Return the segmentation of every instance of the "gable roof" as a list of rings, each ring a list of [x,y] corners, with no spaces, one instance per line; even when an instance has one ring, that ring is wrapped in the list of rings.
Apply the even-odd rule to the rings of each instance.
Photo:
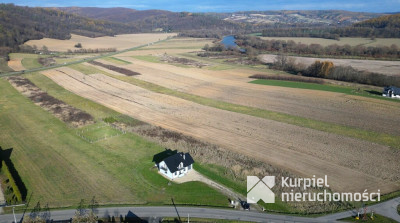
[[[384,88],[384,93],[386,93],[390,90],[392,90],[394,94],[400,94],[400,88],[398,87],[393,86],[389,86]]]
[[[168,168],[172,173],[177,171],[178,169],[178,167],[181,162],[183,163],[183,167],[186,167],[194,163],[194,161],[190,154],[189,153],[185,153],[181,152],[168,157],[163,160],[166,164]]]

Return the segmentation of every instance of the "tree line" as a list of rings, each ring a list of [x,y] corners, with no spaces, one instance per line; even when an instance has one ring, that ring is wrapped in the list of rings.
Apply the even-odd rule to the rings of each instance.
[[[274,69],[283,70],[293,74],[310,77],[330,79],[334,80],[364,84],[378,86],[389,86],[391,85],[400,86],[400,76],[390,76],[382,74],[372,72],[364,71],[357,70],[350,66],[335,66],[333,62],[329,61],[316,61],[308,67],[303,64],[296,63],[294,58],[290,57],[281,54],[276,57],[274,62],[269,66]]]
[[[383,16],[376,18],[370,19],[362,22],[356,23],[350,26],[344,27],[283,27],[285,28],[273,27],[267,28],[262,31],[262,36],[271,37],[306,37],[321,38],[334,39],[338,40],[341,37],[355,37],[374,38],[378,37],[383,38],[400,38],[400,14],[393,15]]]
[[[358,57],[381,58],[385,58],[396,59],[400,58],[400,48],[394,44],[389,47],[387,46],[362,46],[364,45],[351,46],[347,44],[345,45],[339,45],[335,44],[323,47],[319,44],[311,44],[309,45],[301,43],[297,43],[292,40],[287,41],[283,40],[263,40],[258,37],[251,37],[242,35],[236,36],[236,42],[240,47],[245,48],[250,48],[259,52],[265,51],[268,52],[277,52],[294,54],[305,55],[319,55],[346,57]]]

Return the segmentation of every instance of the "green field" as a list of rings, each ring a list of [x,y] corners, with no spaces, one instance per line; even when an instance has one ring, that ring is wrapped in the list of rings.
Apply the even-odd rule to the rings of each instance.
[[[4,149],[13,148],[11,158],[20,174],[28,190],[28,197],[32,195],[30,204],[35,205],[38,200],[43,204],[48,203],[52,207],[65,207],[77,205],[80,199],[90,200],[94,195],[100,204],[170,204],[172,197],[177,204],[227,206],[227,198],[218,192],[199,182],[192,182],[179,185],[174,183],[168,186],[168,180],[159,175],[152,162],[153,155],[164,150],[162,147],[129,133],[90,144],[75,134],[77,129],[72,129],[46,111],[37,106],[18,92],[4,79],[0,79],[0,122],[3,126],[0,130],[0,139],[1,145]],[[68,98],[71,105],[79,105],[95,117],[119,115],[110,110],[94,103],[89,103],[85,100],[64,90],[53,89],[43,76],[34,74],[29,77],[37,83],[42,82],[47,88],[49,94],[56,92],[58,96]]]
[[[32,69],[42,67],[42,66],[38,61],[39,58],[44,57],[49,57],[47,56],[40,55],[36,54],[22,53],[12,53],[8,56],[10,56],[10,59],[17,58],[22,58],[22,60],[21,62],[24,68],[27,69]]]
[[[4,59],[0,58],[0,73],[3,72],[9,72],[13,70],[9,67],[8,66],[8,62]]]
[[[131,64],[132,63],[118,58],[112,57],[106,57],[102,59],[112,62],[113,63],[115,63],[121,65]]]
[[[339,41],[331,39],[316,38],[298,37],[261,37],[261,39],[267,40],[271,40],[273,39],[278,40],[282,40],[287,41],[291,40],[297,43],[300,42],[307,45],[312,44],[319,44],[322,46],[326,46],[335,44],[340,45],[345,45],[347,44],[351,46],[363,45],[366,46],[376,46],[380,45],[389,47],[393,44],[400,46],[400,38],[377,38],[374,40],[369,39],[371,38],[356,38],[346,37],[340,38],[340,40]]]

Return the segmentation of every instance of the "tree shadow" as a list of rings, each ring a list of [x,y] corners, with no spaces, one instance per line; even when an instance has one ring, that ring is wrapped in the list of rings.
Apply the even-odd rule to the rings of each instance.
[[[381,96],[382,94],[383,93],[373,90],[365,90],[366,92],[370,94],[377,95]]]
[[[27,189],[21,178],[12,161],[10,158],[13,150],[13,148],[11,148],[4,150],[0,147],[0,168],[4,167],[3,166],[3,162],[6,165],[11,175],[14,180],[16,185],[20,191],[21,193],[22,200],[25,201],[27,196]]]

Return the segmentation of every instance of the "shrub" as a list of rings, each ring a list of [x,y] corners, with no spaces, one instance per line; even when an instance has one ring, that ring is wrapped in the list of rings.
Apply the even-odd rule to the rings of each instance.
[[[7,165],[5,161],[2,161],[2,167],[4,172],[8,179],[14,194],[17,201],[17,202],[21,202],[23,201],[23,197],[10,171],[8,166]]]

